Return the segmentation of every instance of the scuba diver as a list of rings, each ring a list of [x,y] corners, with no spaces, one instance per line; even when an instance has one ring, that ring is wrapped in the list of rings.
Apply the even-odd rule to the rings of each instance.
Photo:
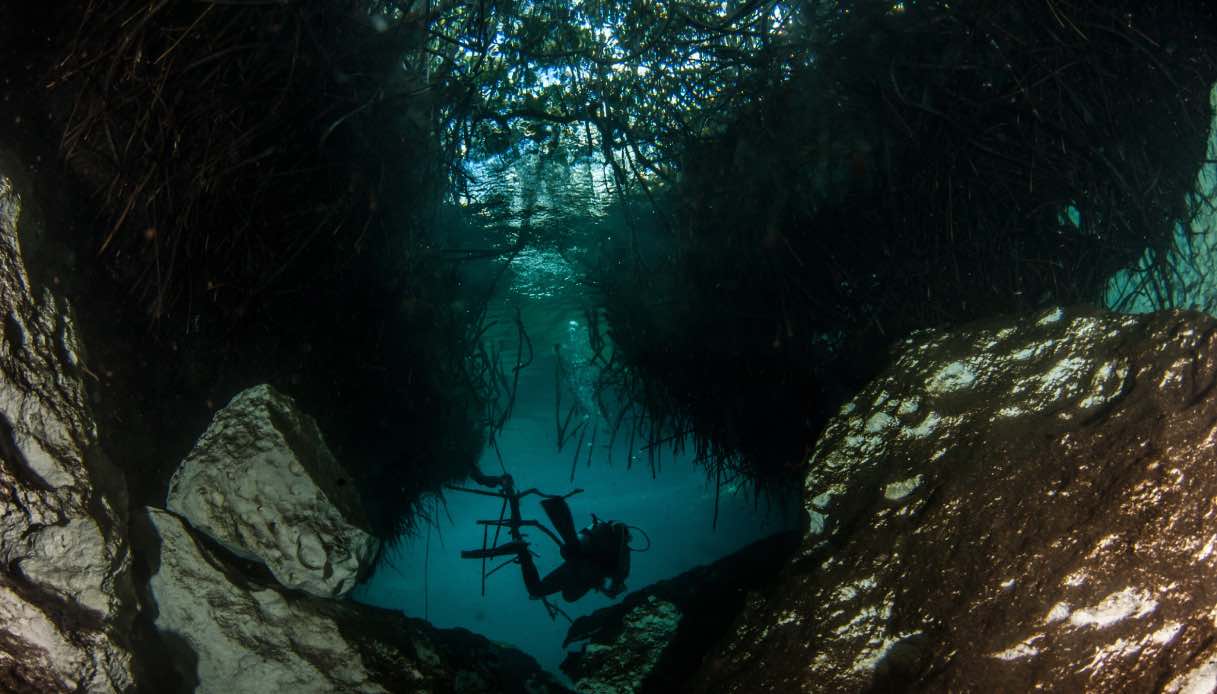
[[[625,580],[630,570],[631,534],[627,525],[616,521],[602,521],[593,514],[593,524],[577,533],[566,498],[582,490],[576,490],[565,496],[546,495],[534,489],[516,493],[511,475],[491,476],[475,471],[472,476],[475,481],[487,487],[497,487],[500,491],[490,495],[503,497],[510,506],[510,521],[482,521],[484,525],[506,525],[512,540],[499,546],[461,552],[463,558],[487,558],[514,554],[516,562],[520,564],[525,586],[530,596],[538,599],[560,592],[567,602],[574,602],[593,589],[614,598],[626,589]],[[545,532],[559,545],[564,563],[541,578],[531,552],[519,529],[524,526],[536,527]],[[540,503],[557,532],[557,536],[536,521],[521,520],[519,498],[533,494],[544,497]],[[476,490],[457,488],[462,491],[481,493]]]

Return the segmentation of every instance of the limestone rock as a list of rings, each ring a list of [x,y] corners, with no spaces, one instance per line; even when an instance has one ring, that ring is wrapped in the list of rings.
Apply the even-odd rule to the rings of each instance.
[[[297,411],[293,401],[265,384],[241,392],[219,413],[171,479],[167,508],[185,517],[190,524],[238,555],[264,563],[282,585],[326,598],[346,594],[372,562],[380,544],[368,531],[353,485],[328,449],[313,419]]]
[[[47,290],[35,297],[22,259],[16,230],[22,206],[9,179],[0,176],[0,318],[3,328],[0,343],[0,689],[8,691],[67,691],[118,692],[132,689],[132,663],[125,639],[134,614],[122,475],[109,467],[97,448],[97,433],[82,381],[81,351],[68,305]]]
[[[736,613],[743,607],[747,591],[763,589],[798,546],[799,534],[790,531],[760,540],[711,564],[698,567],[673,578],[656,583],[626,596],[621,602],[575,620],[568,633],[565,644],[587,641],[583,649],[570,653],[560,666],[582,693],[677,692],[689,672],[697,667],[707,649],[726,633]]]
[[[175,664],[183,681],[195,687],[195,692],[230,694],[277,692],[307,693],[448,691],[475,692],[566,692],[528,657],[460,630],[444,631],[389,611],[358,604],[283,592],[272,580],[262,585],[204,546],[176,515],[155,509],[148,509],[148,518],[161,542],[159,568],[150,580],[150,592],[157,609],[156,626],[167,639],[182,643]]]
[[[1217,594],[1210,588],[1217,565],[1217,466],[1217,321],[1197,313],[1169,312],[1136,317],[1059,309],[1028,319],[974,325],[948,333],[923,333],[905,342],[888,371],[866,388],[827,426],[809,465],[805,494],[812,523],[799,555],[770,592],[755,597],[688,686],[688,691],[862,691],[880,689],[951,691],[1211,691],[1217,682]]]

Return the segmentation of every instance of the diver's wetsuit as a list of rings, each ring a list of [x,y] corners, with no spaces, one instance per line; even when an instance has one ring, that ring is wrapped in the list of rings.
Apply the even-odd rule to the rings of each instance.
[[[593,588],[613,598],[625,589],[624,581],[630,570],[629,530],[623,523],[594,520],[592,525],[575,535],[569,509],[563,498],[550,498],[540,502],[564,541],[561,550],[564,563],[539,580],[538,571],[526,548],[518,554],[526,587],[532,597],[543,597],[560,591],[567,602],[576,601]]]
[[[530,595],[535,598],[545,597],[560,591],[567,602],[576,601],[592,589],[596,589],[613,598],[625,589],[624,581],[630,570],[629,530],[625,524],[618,522],[603,522],[593,516],[593,525],[576,533],[570,509],[563,497],[549,497],[540,502],[562,540],[560,552],[565,562],[541,579],[527,545],[518,534],[520,518],[518,497],[510,496],[511,514],[513,522],[513,542],[499,547],[495,555],[505,550],[514,551],[520,564],[525,585]],[[501,486],[508,490],[513,487],[510,476],[494,477],[478,473],[473,476],[478,483],[488,486]]]

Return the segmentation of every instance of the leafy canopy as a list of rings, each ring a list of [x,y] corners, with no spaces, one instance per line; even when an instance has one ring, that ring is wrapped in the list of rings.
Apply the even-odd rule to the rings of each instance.
[[[762,90],[757,88],[781,79],[806,60],[801,15],[784,3],[769,1],[716,2],[704,0],[676,2],[641,2],[637,0],[452,3],[438,8],[429,28],[426,69],[438,91],[439,124],[452,161],[459,162],[456,190],[464,192],[479,162],[539,153],[569,161],[582,157],[608,167],[606,183],[621,187],[674,181],[679,172],[681,153],[691,140],[716,135]]]

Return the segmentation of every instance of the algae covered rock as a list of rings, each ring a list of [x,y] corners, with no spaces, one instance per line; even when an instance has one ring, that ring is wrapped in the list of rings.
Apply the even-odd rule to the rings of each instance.
[[[618,632],[612,642],[607,644],[589,643],[579,656],[563,663],[563,670],[574,679],[576,689],[586,694],[614,694],[641,690],[643,682],[676,634],[682,614],[675,605],[651,595],[624,615]]]

